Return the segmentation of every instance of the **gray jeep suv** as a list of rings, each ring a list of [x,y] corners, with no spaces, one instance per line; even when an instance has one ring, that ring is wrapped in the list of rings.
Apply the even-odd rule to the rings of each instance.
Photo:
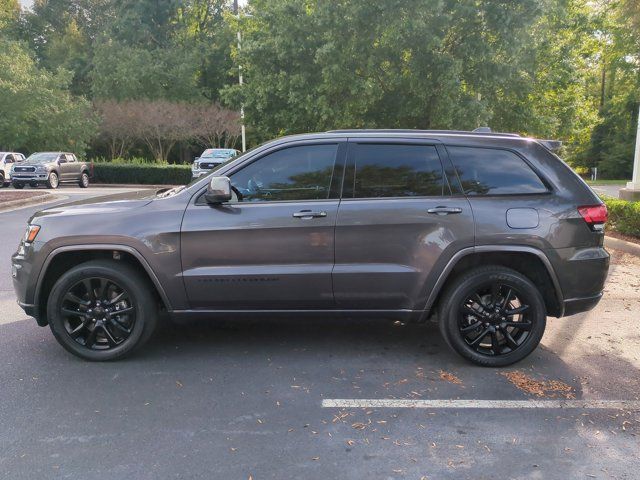
[[[151,337],[160,309],[175,319],[246,315],[333,315],[392,318],[415,322],[438,321],[446,342],[462,356],[482,366],[504,366],[531,354],[542,338],[547,316],[562,317],[589,310],[600,301],[610,259],[603,246],[606,209],[595,193],[539,140],[503,134],[438,131],[364,131],[329,132],[286,137],[264,144],[184,187],[99,198],[56,206],[34,214],[12,260],[14,284],[20,306],[42,326],[49,325],[57,340],[69,351],[88,360],[109,360],[124,357]]]

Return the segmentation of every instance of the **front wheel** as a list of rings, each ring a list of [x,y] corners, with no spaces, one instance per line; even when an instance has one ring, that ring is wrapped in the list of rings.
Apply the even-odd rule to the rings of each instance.
[[[25,185],[21,183],[12,183],[13,188],[18,189],[23,189]]]
[[[50,327],[57,341],[67,350],[77,356],[87,360],[96,361],[116,360],[127,356],[146,342],[155,330],[157,319],[157,310],[149,282],[130,266],[116,261],[95,260],[79,265],[64,273],[52,288],[47,304],[47,314]]]
[[[88,188],[89,184],[89,175],[85,172],[83,172],[79,180],[79,184],[80,188]]]
[[[481,366],[496,367],[506,366],[522,360],[534,350],[542,339],[546,324],[546,309],[543,298],[538,289],[528,278],[516,271],[500,266],[489,266],[476,269],[457,278],[445,293],[440,306],[440,330],[447,343],[458,353],[465,358]]]
[[[47,188],[52,189],[57,189],[59,184],[59,180],[58,176],[56,172],[51,172],[48,177],[46,184],[47,184]]]

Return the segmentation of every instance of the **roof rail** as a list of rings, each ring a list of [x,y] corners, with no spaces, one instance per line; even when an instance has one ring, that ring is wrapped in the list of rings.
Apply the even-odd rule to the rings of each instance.
[[[430,130],[408,129],[339,129],[326,131],[326,133],[404,133],[440,134],[467,135],[485,135],[509,137],[522,137],[518,134],[514,133],[501,133],[488,131],[484,131],[484,129],[489,127],[479,127],[483,130],[477,129],[473,131],[453,130]]]

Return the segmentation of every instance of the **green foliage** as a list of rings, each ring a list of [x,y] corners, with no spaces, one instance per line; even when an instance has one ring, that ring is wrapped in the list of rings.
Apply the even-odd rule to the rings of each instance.
[[[89,104],[85,100],[73,97],[69,92],[70,73],[61,69],[53,73],[37,67],[29,52],[20,44],[0,37],[0,148],[30,152],[46,150],[67,150],[82,155],[95,131],[95,122],[91,113]]]
[[[98,183],[133,184],[166,185],[183,185],[187,183],[191,180],[191,167],[188,165],[177,165],[146,163],[139,163],[99,162],[93,164],[93,182]]]
[[[624,234],[636,237],[640,237],[640,202],[633,202],[610,198],[605,199],[609,215],[607,227]]]

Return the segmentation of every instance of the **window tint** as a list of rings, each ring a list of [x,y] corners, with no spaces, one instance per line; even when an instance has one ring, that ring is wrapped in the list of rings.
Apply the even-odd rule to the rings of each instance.
[[[506,194],[522,194],[545,193],[547,189],[535,172],[530,168],[524,160],[514,153],[509,151],[495,149],[464,147],[454,147],[448,146],[447,150],[459,176],[464,192],[469,195]]]
[[[328,199],[331,181],[338,145],[333,143],[326,145],[309,145],[286,148],[267,155],[250,164],[232,176],[232,185],[242,194],[242,201],[276,201]]]
[[[353,185],[353,198],[360,198],[428,196],[441,196],[443,188],[442,166],[435,147],[422,145],[380,144],[356,144],[354,157],[355,163],[355,177]]]

